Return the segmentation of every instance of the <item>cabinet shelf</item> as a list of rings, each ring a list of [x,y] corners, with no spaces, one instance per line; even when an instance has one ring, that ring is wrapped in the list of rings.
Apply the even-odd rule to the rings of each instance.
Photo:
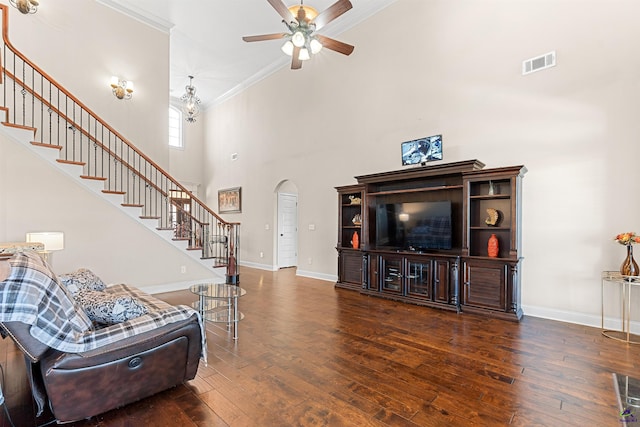
[[[468,198],[473,199],[491,200],[494,199],[509,199],[511,196],[508,194],[495,194],[493,195],[472,195]]]
[[[421,188],[415,188],[400,190],[394,190],[374,192],[367,193],[367,196],[372,196],[391,195],[413,193],[419,193],[424,192],[439,191],[457,189],[462,189],[462,185],[450,185],[446,186],[442,186]]]
[[[511,229],[510,227],[502,226],[495,227],[483,226],[471,226],[470,228],[471,230],[494,231],[510,231]]]

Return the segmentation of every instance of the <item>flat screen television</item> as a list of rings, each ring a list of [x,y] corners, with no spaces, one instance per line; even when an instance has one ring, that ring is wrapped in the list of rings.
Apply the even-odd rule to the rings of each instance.
[[[451,201],[412,202],[387,204],[377,204],[376,209],[376,235],[375,242],[378,249],[386,248],[396,250],[419,251],[438,249],[452,249]]]
[[[402,166],[406,165],[423,164],[430,161],[443,159],[442,144],[442,135],[436,135],[401,143],[402,157]]]

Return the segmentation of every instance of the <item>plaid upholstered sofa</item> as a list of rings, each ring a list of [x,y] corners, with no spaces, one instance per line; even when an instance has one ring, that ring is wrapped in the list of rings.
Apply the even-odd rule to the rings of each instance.
[[[206,357],[202,319],[196,311],[187,306],[172,306],[132,287],[124,285],[109,286],[99,291],[103,298],[120,301],[134,301],[144,312],[137,312],[133,318],[108,321],[92,318],[71,291],[61,282],[36,252],[25,251],[16,254],[7,261],[10,266],[7,278],[0,278],[0,332],[14,340],[25,355],[33,395],[40,416],[45,405],[49,406],[57,421],[61,423],[85,419],[149,396],[182,383],[195,377],[201,357]]]

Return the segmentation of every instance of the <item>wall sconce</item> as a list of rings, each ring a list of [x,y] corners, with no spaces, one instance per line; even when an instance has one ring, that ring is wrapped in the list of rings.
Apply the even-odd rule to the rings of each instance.
[[[64,249],[64,232],[30,232],[26,234],[26,242],[38,242],[44,244],[44,251],[40,252],[41,256],[47,263],[52,264],[52,251],[58,251]]]
[[[132,81],[121,80],[116,76],[112,76],[110,86],[111,84],[113,94],[119,99],[123,99],[128,100],[132,98],[132,94],[134,89],[134,85]]]
[[[19,10],[22,14],[32,14],[36,13],[39,2],[38,0],[9,0],[10,4]]]

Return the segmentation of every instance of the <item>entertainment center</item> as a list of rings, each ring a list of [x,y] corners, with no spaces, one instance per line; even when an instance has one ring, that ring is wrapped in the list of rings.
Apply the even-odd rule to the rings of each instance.
[[[523,165],[485,169],[484,164],[477,160],[416,167],[368,175],[356,176],[357,184],[337,187],[339,205],[338,260],[338,287],[360,291],[364,294],[450,310],[485,314],[511,320],[520,320],[523,315],[520,300],[521,233],[521,195],[522,179],[527,170]]]

